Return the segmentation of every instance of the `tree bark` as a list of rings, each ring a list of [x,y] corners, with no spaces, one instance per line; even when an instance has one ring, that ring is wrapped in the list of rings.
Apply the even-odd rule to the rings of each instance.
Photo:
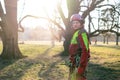
[[[118,44],[119,40],[119,37],[116,33],[116,45],[120,45]]]
[[[2,26],[1,24],[2,28],[2,31],[3,29],[1,37],[3,45],[3,50],[1,56],[1,58],[7,59],[11,59],[15,58],[13,59],[21,58],[23,57],[22,54],[19,49],[18,44],[18,34],[17,19],[17,0],[5,0],[5,2],[6,14],[4,14],[1,10],[2,14],[0,15],[2,20]]]
[[[70,25],[67,30],[66,28],[65,34],[65,38],[64,36],[65,40],[63,44],[64,48],[64,51],[65,55],[68,55],[69,51],[69,46],[71,41],[72,35],[72,31],[70,27]]]

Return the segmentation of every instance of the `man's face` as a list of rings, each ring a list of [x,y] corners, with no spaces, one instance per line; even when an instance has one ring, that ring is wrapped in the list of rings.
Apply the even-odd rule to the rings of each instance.
[[[72,21],[72,28],[75,30],[80,29],[84,26],[78,21]]]

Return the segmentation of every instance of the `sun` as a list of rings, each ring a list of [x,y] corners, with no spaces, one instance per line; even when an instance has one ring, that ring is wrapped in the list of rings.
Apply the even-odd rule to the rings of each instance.
[[[18,3],[18,21],[23,17],[26,15],[31,15],[41,17],[46,17],[48,14],[50,18],[51,15],[52,16],[55,9],[57,5],[57,1],[59,0],[19,0]],[[36,24],[39,25],[37,24],[41,24],[40,21],[34,22],[36,23],[30,21],[34,21],[36,20],[31,20],[31,18],[27,18],[25,21],[24,23],[23,21],[24,24],[30,26],[31,25],[32,26]],[[46,25],[46,22],[42,21],[42,25],[44,22]]]
[[[19,8],[18,12],[19,10],[19,15],[22,15],[20,14],[24,15],[31,14],[29,15],[43,16],[47,13],[46,12],[49,14],[53,12],[53,11],[56,7],[57,3],[58,0],[19,0],[18,3],[18,10]]]

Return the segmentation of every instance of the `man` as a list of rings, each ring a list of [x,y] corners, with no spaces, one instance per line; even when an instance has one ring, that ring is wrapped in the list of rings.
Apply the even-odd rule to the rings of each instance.
[[[88,35],[85,29],[84,28],[84,19],[78,14],[73,14],[71,17],[70,21],[71,23],[71,27],[73,31],[73,34],[69,48],[69,52],[70,58],[69,58],[71,63],[70,70],[70,75],[69,80],[86,80],[85,72],[89,58],[90,58],[89,49],[89,40]]]

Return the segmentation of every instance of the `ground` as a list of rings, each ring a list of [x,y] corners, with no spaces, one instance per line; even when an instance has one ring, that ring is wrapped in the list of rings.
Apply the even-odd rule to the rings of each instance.
[[[61,54],[63,50],[63,46],[59,44],[59,45],[52,46],[50,45],[46,45],[42,43],[42,45],[40,44],[30,44],[24,43],[26,44],[19,44],[20,49],[23,54],[27,56],[26,58],[13,60],[4,60],[0,59],[0,80],[67,80],[68,78],[69,69],[65,64],[65,62],[68,58],[68,56],[65,56],[61,55]],[[92,45],[90,46],[91,52],[91,57],[87,70],[87,76],[88,80],[120,80],[120,53],[120,46],[115,46],[109,45],[111,46],[101,45]]]

